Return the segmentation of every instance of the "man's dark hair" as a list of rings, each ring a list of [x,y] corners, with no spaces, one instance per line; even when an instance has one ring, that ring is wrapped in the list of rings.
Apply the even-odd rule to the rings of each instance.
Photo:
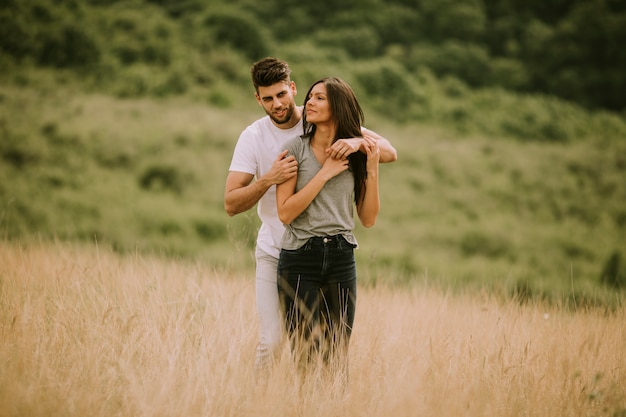
[[[255,63],[251,68],[252,82],[257,93],[259,87],[268,87],[279,82],[284,82],[288,83],[290,80],[291,69],[287,63],[274,57],[266,57]]]

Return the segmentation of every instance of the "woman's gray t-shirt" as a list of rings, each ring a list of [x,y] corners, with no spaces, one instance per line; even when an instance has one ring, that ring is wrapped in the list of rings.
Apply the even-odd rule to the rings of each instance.
[[[317,236],[325,236],[342,235],[347,241],[356,246],[358,242],[353,234],[354,224],[353,207],[354,195],[354,178],[351,170],[346,170],[329,180],[307,208],[290,224],[286,226],[281,245],[283,249],[293,250],[299,248],[306,243],[309,238]],[[286,142],[285,147],[289,154],[294,156],[298,163],[298,173],[296,187],[296,192],[303,188],[320,170],[322,166],[315,156],[310,144],[310,138],[306,136],[300,136]]]

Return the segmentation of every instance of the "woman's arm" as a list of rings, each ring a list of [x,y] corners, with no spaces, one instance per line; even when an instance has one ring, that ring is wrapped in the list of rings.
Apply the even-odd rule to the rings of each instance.
[[[367,177],[364,186],[364,191],[362,199],[357,205],[357,211],[360,221],[363,226],[368,228],[374,225],[378,214],[380,210],[379,185],[378,177],[379,171],[380,149],[378,145],[378,141],[373,140],[369,138],[366,138],[367,166]]]
[[[306,209],[328,181],[335,176],[348,169],[348,159],[339,160],[331,158],[327,158],[319,172],[301,189],[297,192],[295,191],[297,180],[297,175],[281,184],[277,185],[276,193],[278,217],[283,224],[289,224],[302,213]]]

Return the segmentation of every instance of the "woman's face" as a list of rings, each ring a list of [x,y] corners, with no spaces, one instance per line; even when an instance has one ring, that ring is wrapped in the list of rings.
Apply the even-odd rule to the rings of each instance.
[[[316,124],[332,122],[332,114],[327,95],[326,86],[322,83],[317,83],[311,90],[305,107],[306,113],[306,119],[308,123]]]

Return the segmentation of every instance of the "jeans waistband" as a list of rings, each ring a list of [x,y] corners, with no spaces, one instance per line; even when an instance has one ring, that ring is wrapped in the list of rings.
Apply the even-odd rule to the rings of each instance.
[[[340,248],[346,245],[353,246],[347,242],[345,238],[341,235],[334,235],[332,236],[320,236],[312,237],[308,240],[307,245],[309,247],[321,247],[325,246],[335,248]]]

